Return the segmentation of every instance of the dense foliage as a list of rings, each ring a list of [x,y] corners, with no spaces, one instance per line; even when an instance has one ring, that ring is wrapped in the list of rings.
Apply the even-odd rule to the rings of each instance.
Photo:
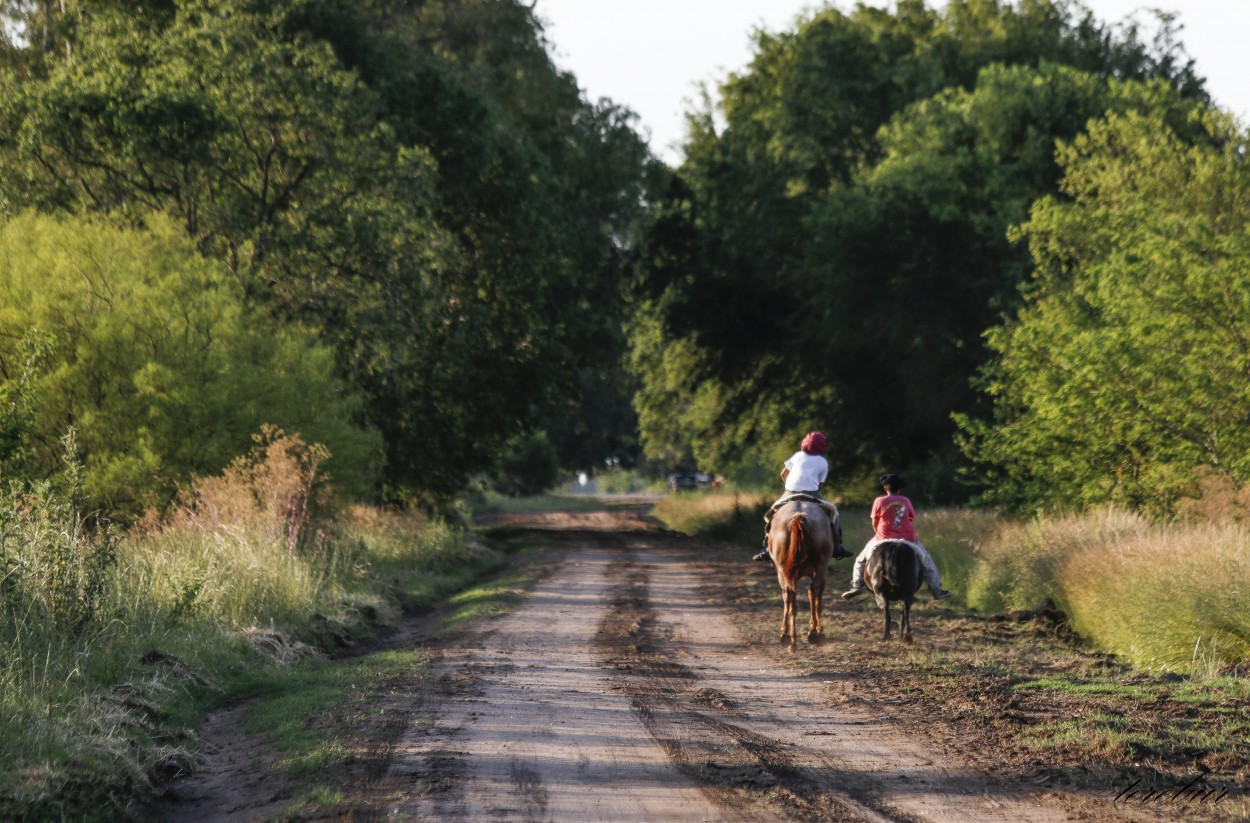
[[[344,0],[176,0],[136,4],[99,1],[56,4],[7,3],[7,14],[23,23],[27,41],[0,50],[0,208],[10,218],[24,209],[102,216],[120,225],[142,226],[153,211],[170,215],[204,256],[221,261],[248,302],[283,322],[308,327],[333,350],[337,371],[364,401],[361,420],[381,433],[384,444],[383,478],[389,488],[446,500],[471,473],[491,466],[499,443],[545,419],[575,427],[581,398],[596,385],[578,373],[610,367],[621,355],[624,256],[644,212],[647,185],[658,169],[633,127],[632,114],[608,102],[587,103],[572,77],[555,69],[531,11],[511,0],[349,3]]]
[[[7,477],[51,477],[63,468],[62,436],[73,428],[83,469],[83,496],[91,506],[128,514],[167,503],[190,477],[214,473],[250,447],[252,435],[267,423],[289,428],[325,445],[334,456],[329,468],[345,492],[362,492],[381,453],[377,435],[356,425],[362,403],[335,375],[332,352],[299,324],[280,324],[250,305],[221,265],[201,258],[183,234],[166,220],[157,218],[146,231],[121,231],[98,222],[25,215],[0,226],[0,363],[7,367],[32,357],[31,329],[40,334],[37,360],[23,384],[23,414],[4,409],[13,441],[23,446],[0,455],[0,469]]]
[[[149,2],[0,0],[0,212],[14,256],[5,287],[14,292],[0,343],[0,461],[8,475],[35,479],[58,468],[55,445],[73,423],[93,500],[122,510],[161,501],[191,475],[222,470],[264,422],[327,444],[347,485],[381,493],[445,504],[474,474],[488,470],[512,491],[551,479],[553,467],[586,468],[636,457],[774,480],[775,465],[810,427],[829,431],[834,477],[848,483],[887,468],[910,473],[919,497],[952,499],[970,493],[954,480],[971,457],[993,499],[1018,505],[1115,500],[1167,509],[1196,482],[1241,482],[1236,405],[1209,387],[1229,378],[1191,366],[1192,385],[1152,373],[1149,355],[1117,379],[1092,369],[1120,347],[1152,340],[1155,306],[1099,285],[1107,306],[1057,290],[1143,279],[1126,261],[1147,257],[1138,225],[1109,224],[1093,243],[1094,211],[1061,223],[1066,208],[1094,209],[1111,188],[1086,178],[1112,148],[1095,146],[1104,123],[1152,123],[1156,151],[1228,152],[1241,141],[1230,126],[1212,127],[1202,83],[1166,15],[1148,38],[1136,24],[1104,24],[1074,0],[901,0],[890,8],[816,9],[787,32],[757,34],[754,61],[719,87],[714,109],[692,113],[683,164],[671,174],[651,157],[625,108],[584,99],[573,77],[555,68],[533,10],[517,0],[153,0]],[[123,357],[107,348],[121,336],[38,313],[44,297],[70,300],[73,253],[116,255],[138,248],[119,313],[95,312],[105,327],[131,310],[168,338],[184,303],[220,314],[220,327],[187,319],[221,363],[179,359],[168,344]],[[1209,260],[1239,260],[1234,230],[1194,231],[1184,254],[1151,271],[1190,282]],[[1076,356],[1092,306],[1131,333]],[[158,365],[215,397],[192,412],[173,411],[186,395],[156,385]],[[1060,393],[1043,361],[1047,356],[1092,366]],[[94,396],[71,385],[106,361],[121,382]],[[1190,411],[1162,411],[1140,397],[1165,385]],[[1181,353],[1223,363],[1217,342],[1190,342]],[[43,276],[60,285],[35,299],[19,284]],[[303,404],[285,398],[279,371],[302,383]],[[1139,406],[1120,405],[1090,387],[1113,386]],[[1066,437],[1090,415],[1117,423]],[[1142,188],[1132,202],[1147,210],[1156,195]]]
[[[982,405],[968,381],[989,356],[980,335],[1014,304],[1032,266],[1027,247],[1009,242],[1008,228],[1026,219],[1033,200],[1056,191],[1055,140],[1072,138],[1107,111],[1156,111],[1184,133],[1187,114],[1204,98],[1200,82],[1166,22],[1154,42],[1143,44],[1136,29],[1105,26],[1075,4],[1048,0],[956,0],[937,11],[916,0],[904,0],[894,9],[821,10],[788,33],[759,35],[754,62],[720,87],[719,112],[693,116],[685,157],[650,232],[645,266],[650,295],[636,324],[632,361],[643,386],[637,396],[644,445],[652,455],[674,456],[689,448],[702,466],[730,469],[758,460],[771,463],[793,448],[804,430],[819,427],[830,433],[834,475],[863,476],[886,467],[918,472],[926,496],[954,495],[954,412],[979,413]]]
[[[1222,117],[1210,116],[1201,122],[1208,140],[1184,139],[1157,114],[1127,114],[1108,118],[1061,148],[1062,194],[1039,200],[1021,231],[1038,265],[1023,309],[988,335],[995,358],[984,372],[985,387],[996,402],[993,421],[966,420],[970,449],[994,480],[989,496],[993,501],[1021,505],[1120,503],[1170,514],[1181,497],[1202,493],[1213,485],[1236,489],[1250,482],[1250,282],[1250,165],[1247,161],[1247,137]]]

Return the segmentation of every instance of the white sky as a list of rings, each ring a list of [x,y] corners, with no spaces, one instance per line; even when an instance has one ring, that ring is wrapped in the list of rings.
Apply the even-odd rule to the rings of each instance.
[[[573,72],[586,95],[593,100],[604,96],[635,111],[651,137],[652,149],[669,163],[678,163],[685,126],[684,114],[698,95],[699,82],[713,90],[728,73],[746,67],[752,55],[750,31],[760,26],[772,32],[790,29],[797,17],[807,9],[825,4],[794,0],[537,0],[536,14],[545,21],[557,65]],[[1250,33],[1250,0],[1084,0],[1103,22],[1117,22],[1143,7],[1179,12],[1182,40],[1218,105],[1237,114],[1245,124],[1250,118],[1250,51],[1245,42]],[[850,9],[851,0],[838,0],[838,8]],[[945,0],[929,0],[930,7],[943,6]],[[867,5],[890,6],[883,0],[872,0]]]

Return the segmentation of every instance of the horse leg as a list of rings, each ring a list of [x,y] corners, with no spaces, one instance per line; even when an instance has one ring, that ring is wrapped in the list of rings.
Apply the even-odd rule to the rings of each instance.
[[[823,633],[822,616],[822,601],[824,584],[813,579],[809,588],[809,631],[808,638],[809,642],[817,642]]]
[[[797,609],[797,590],[786,588],[783,592],[783,614],[780,641],[793,646],[796,639],[796,630],[795,626]]]
[[[799,639],[799,627],[795,624],[799,622],[799,589],[789,589],[786,593],[786,606],[789,610],[790,618],[790,622],[786,628],[786,632],[790,635],[790,648],[793,649],[795,644]]]
[[[884,631],[882,639],[887,640],[891,637],[891,618],[890,614],[889,601],[885,600],[883,609],[884,617]]]
[[[900,619],[900,631],[902,635],[902,639],[907,643],[912,643],[913,641],[910,619],[911,600],[903,600],[902,613]]]

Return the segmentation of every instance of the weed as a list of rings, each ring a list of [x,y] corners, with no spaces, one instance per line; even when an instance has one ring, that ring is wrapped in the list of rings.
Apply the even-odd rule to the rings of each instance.
[[[992,512],[961,509],[934,509],[920,513],[916,529],[934,557],[946,585],[960,601],[982,613],[1033,612],[1049,599],[1080,637],[1147,670],[1187,672],[1201,678],[1219,678],[1244,672],[1250,657],[1250,525],[1234,522],[1221,525],[1182,523],[1160,526],[1126,510],[1106,509],[1019,522],[1003,518]],[[675,530],[757,545],[763,533],[758,517],[771,501],[767,498],[744,499],[736,495],[670,495],[656,505],[656,515]],[[870,536],[866,513],[848,506],[841,511],[846,545],[853,548]]]
[[[325,453],[277,430],[266,430],[252,453],[218,477],[198,480],[166,518],[151,517],[131,534],[121,535],[82,516],[67,490],[48,486],[3,490],[0,502],[0,820],[125,820],[131,803],[156,782],[195,762],[192,732],[208,710],[243,696],[275,692],[300,666],[326,665],[312,645],[334,649],[398,621],[400,610],[422,609],[500,564],[500,554],[467,541],[460,530],[406,511],[334,506],[317,468]],[[314,771],[337,756],[333,743],[291,754],[291,771]]]

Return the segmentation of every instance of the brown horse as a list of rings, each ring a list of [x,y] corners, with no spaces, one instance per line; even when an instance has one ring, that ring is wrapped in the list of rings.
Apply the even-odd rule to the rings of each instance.
[[[899,626],[900,635],[905,642],[912,642],[910,610],[921,581],[918,556],[907,542],[900,540],[888,540],[880,543],[874,548],[865,566],[865,583],[875,596],[878,607],[884,611],[884,628],[883,639],[889,639],[891,632],[890,602],[901,602],[901,612]]]
[[[809,642],[817,643],[823,633],[822,616],[822,600],[830,557],[833,551],[832,527],[828,514],[816,503],[804,500],[797,500],[785,504],[778,509],[771,522],[769,537],[769,550],[775,567],[783,598],[783,613],[780,640],[794,647],[796,643],[796,625],[798,581],[804,577],[810,578],[809,595]]]

